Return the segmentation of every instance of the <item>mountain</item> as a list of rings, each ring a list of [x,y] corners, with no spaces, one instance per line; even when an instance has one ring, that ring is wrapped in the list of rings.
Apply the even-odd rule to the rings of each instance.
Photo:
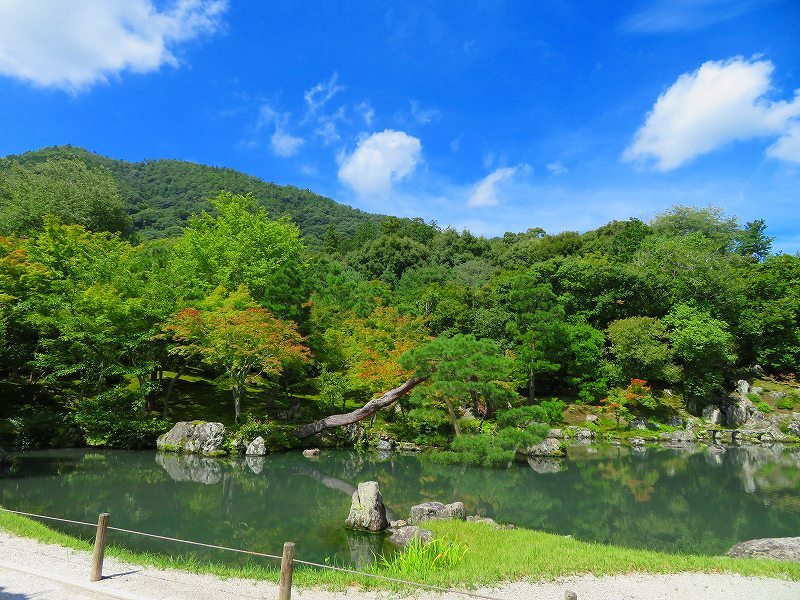
[[[240,194],[250,193],[265,206],[273,217],[288,215],[298,224],[308,243],[313,246],[321,244],[329,225],[333,224],[338,233],[352,236],[362,224],[370,222],[377,225],[387,217],[365,212],[297,187],[272,183],[228,168],[213,167],[185,161],[166,159],[131,162],[109,158],[78,147],[68,145],[51,147],[6,157],[7,161],[13,160],[28,165],[51,159],[70,158],[81,160],[91,167],[101,167],[110,171],[116,180],[135,228],[144,239],[152,239],[176,235],[186,223],[190,215],[210,208],[209,200],[222,190]]]

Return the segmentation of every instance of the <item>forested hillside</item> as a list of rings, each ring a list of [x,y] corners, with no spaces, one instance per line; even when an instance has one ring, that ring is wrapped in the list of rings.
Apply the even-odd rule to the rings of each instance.
[[[18,443],[59,444],[67,438],[99,445],[147,445],[173,416],[238,421],[244,439],[258,432],[279,447],[311,420],[364,405],[371,398],[407,381],[399,411],[383,411],[377,425],[398,439],[453,449],[450,456],[484,464],[507,461],[515,449],[541,436],[543,426],[560,422],[564,406],[602,408],[620,421],[637,414],[664,423],[670,415],[694,414],[725,397],[733,380],[757,374],[794,387],[800,358],[800,256],[773,254],[763,220],[743,224],[715,208],[674,207],[646,223],[636,219],[616,221],[589,232],[546,233],[539,228],[489,239],[419,221],[366,215],[305,192],[264,184],[229,171],[165,161],[133,165],[97,158],[97,162],[49,157],[46,152],[7,162],[0,176],[0,268],[0,373],[15,400],[7,404],[8,432]],[[790,411],[800,399],[790,393],[773,405],[758,399],[761,412]],[[216,195],[210,212],[191,200],[230,183],[233,190]],[[148,237],[170,233],[169,239],[143,240],[135,229],[149,209],[157,226],[141,229]],[[133,228],[126,219],[132,205],[148,207],[134,212]],[[284,194],[271,200],[258,194],[267,189]],[[292,213],[294,203],[310,202]]]
[[[177,235],[192,214],[211,208],[209,200],[223,190],[239,194],[252,194],[275,218],[289,214],[299,226],[309,245],[316,246],[324,238],[328,225],[334,223],[338,232],[351,236],[360,225],[367,222],[378,224],[382,218],[344,205],[306,190],[267,182],[231,169],[213,167],[177,160],[149,160],[136,163],[112,159],[72,146],[58,146],[0,159],[0,172],[10,170],[12,163],[34,168],[45,161],[63,159],[75,159],[90,167],[109,171],[113,176],[123,200],[125,213],[130,217],[130,225],[146,240]]]

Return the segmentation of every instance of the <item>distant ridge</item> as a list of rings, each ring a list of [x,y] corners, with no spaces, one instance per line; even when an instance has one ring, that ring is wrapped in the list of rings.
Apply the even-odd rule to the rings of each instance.
[[[310,245],[317,246],[322,243],[329,225],[333,224],[338,234],[353,235],[360,225],[369,222],[379,224],[386,216],[364,212],[309,191],[288,185],[279,185],[227,168],[213,167],[185,161],[165,159],[130,162],[106,157],[75,146],[67,145],[50,147],[0,159],[0,170],[13,161],[28,165],[54,158],[72,158],[80,160],[89,166],[107,168],[115,177],[136,231],[146,240],[177,235],[186,223],[190,215],[210,208],[209,200],[222,190],[243,194],[250,193],[265,206],[273,217],[288,215],[296,222]]]

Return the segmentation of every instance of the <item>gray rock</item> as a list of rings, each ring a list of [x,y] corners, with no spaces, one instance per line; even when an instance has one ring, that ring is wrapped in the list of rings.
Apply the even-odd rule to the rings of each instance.
[[[593,423],[597,421],[599,417],[595,414],[588,414],[590,415],[586,415],[585,420],[586,422]]]
[[[433,534],[431,531],[417,527],[412,525],[399,528],[389,538],[389,542],[401,549],[406,547],[412,540],[416,539],[421,540],[424,544],[430,543],[433,539]]]
[[[659,438],[669,446],[682,446],[693,443],[695,440],[695,436],[691,431],[683,430],[684,431],[667,432],[660,434]]]
[[[787,396],[786,392],[780,391],[772,391],[768,393],[768,396],[774,400],[778,400],[783,398]]]
[[[495,528],[502,528],[494,519],[487,517],[483,517],[476,515],[471,515],[466,518],[466,522],[477,523],[482,523],[491,526]]]
[[[304,457],[309,458],[316,458],[320,456],[321,452],[319,448],[313,448],[311,449],[305,449],[302,453]]]
[[[246,455],[251,456],[263,456],[267,454],[265,443],[263,437],[258,436],[249,444],[246,450]]]
[[[720,425],[722,421],[722,415],[720,410],[717,406],[713,405],[709,405],[704,407],[701,414],[702,418],[708,423],[712,425]]]
[[[590,440],[594,438],[594,433],[590,429],[584,428],[576,428],[573,435],[577,439],[586,440]]]
[[[226,428],[222,423],[214,422],[178,422],[166,433],[160,436],[157,441],[157,449],[161,451],[170,451],[191,454],[214,455],[223,454],[222,445]]]
[[[755,386],[750,389],[750,392],[759,395],[763,393],[765,388],[757,386]]]
[[[743,398],[739,398],[727,407],[726,412],[726,425],[729,427],[739,427],[747,422],[751,414],[755,409],[753,403],[745,397]]]
[[[379,488],[378,483],[373,481],[359,483],[357,489],[353,494],[350,511],[345,524],[351,528],[377,532],[385,530],[389,525],[386,515],[386,511]]]
[[[562,429],[558,428],[553,428],[548,431],[547,437],[550,438],[559,439],[563,439],[564,437],[564,433]]]
[[[446,505],[439,502],[427,502],[418,505],[412,506],[410,517],[407,522],[415,525],[424,521],[435,520],[466,520],[466,511],[463,502],[456,502]]]
[[[800,421],[793,421],[789,423],[788,428],[789,435],[800,437]]]
[[[746,397],[749,392],[749,387],[750,389],[749,383],[745,380],[738,380],[736,384],[736,388],[735,393],[740,397]]]
[[[707,447],[707,452],[711,454],[723,454],[727,451],[724,445],[718,444],[712,444]]]
[[[682,428],[686,426],[686,422],[681,417],[677,416],[672,416],[667,420],[667,425],[678,428]]]
[[[649,424],[646,418],[640,417],[636,417],[630,421],[629,425],[629,429],[644,430],[648,429]]]
[[[408,526],[408,524],[406,521],[401,519],[402,520],[395,520],[390,522],[390,528],[395,529],[397,529]]]
[[[643,438],[639,437],[631,437],[629,441],[631,445],[631,446],[640,447],[645,445],[645,441]]]
[[[394,446],[394,441],[390,438],[383,438],[383,437],[378,440],[377,449],[381,451],[391,451]]]
[[[527,448],[525,453],[529,456],[560,457],[565,455],[559,440],[554,438],[545,438],[543,441]]]
[[[752,540],[738,543],[728,550],[726,555],[737,558],[765,558],[795,562],[800,562],[800,537],[786,537],[782,538],[768,538]]]
[[[398,446],[401,451],[405,451],[418,452],[422,451],[422,447],[410,442],[400,442]]]

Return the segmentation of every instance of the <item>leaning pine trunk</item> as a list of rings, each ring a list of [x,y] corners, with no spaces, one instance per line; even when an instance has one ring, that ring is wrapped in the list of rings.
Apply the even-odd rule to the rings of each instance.
[[[333,415],[306,425],[299,426],[295,431],[295,436],[302,439],[319,433],[330,428],[348,425],[355,423],[371,416],[382,408],[389,406],[398,400],[428,378],[412,378],[399,386],[368,402],[362,407],[348,413]]]

